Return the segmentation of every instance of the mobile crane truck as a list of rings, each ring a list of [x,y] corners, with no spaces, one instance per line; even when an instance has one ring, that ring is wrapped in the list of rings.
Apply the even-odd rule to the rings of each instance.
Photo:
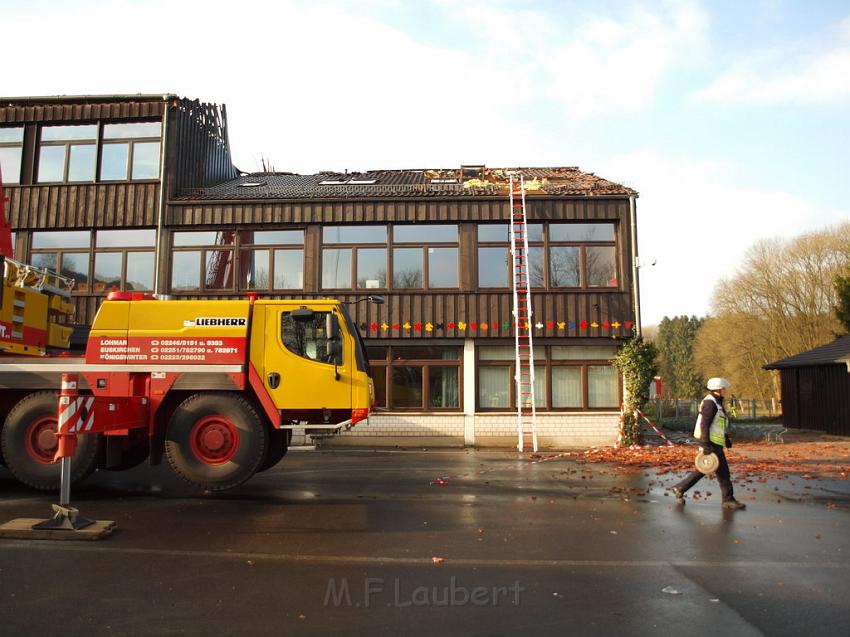
[[[103,302],[93,322],[83,357],[68,356],[71,328],[58,323],[60,316],[71,314],[70,287],[64,277],[4,258],[0,313],[0,460],[19,481],[40,490],[56,490],[60,485],[57,426],[58,390],[63,373],[79,374],[79,397],[73,404],[72,482],[79,482],[96,469],[124,470],[147,460],[158,465],[164,455],[178,476],[205,490],[226,490],[277,464],[286,453],[294,426],[318,433],[332,433],[366,420],[375,397],[364,343],[345,306],[335,300],[159,300],[149,294],[112,291]],[[382,297],[368,297],[373,302],[382,303]]]

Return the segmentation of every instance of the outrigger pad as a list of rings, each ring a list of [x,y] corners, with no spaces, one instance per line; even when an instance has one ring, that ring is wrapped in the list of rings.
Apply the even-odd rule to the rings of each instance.
[[[33,529],[40,530],[65,530],[74,531],[83,529],[94,524],[94,521],[79,515],[79,510],[74,507],[53,504],[52,506],[54,513],[54,517],[33,525]]]
[[[56,517],[46,520],[30,518],[21,518],[12,520],[0,526],[0,538],[17,539],[60,540],[96,540],[101,539],[112,533],[118,527],[114,521],[106,520],[89,520],[76,515],[73,521],[63,513],[57,513]]]

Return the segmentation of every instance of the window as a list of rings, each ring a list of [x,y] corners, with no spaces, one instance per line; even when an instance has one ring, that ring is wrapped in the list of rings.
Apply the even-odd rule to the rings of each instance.
[[[401,225],[393,227],[393,276],[392,280],[394,289],[424,289],[457,288],[459,279],[458,272],[458,227],[454,225]]]
[[[94,234],[94,250],[92,250],[92,233],[88,231],[54,231],[34,232],[32,238],[32,251],[31,260],[34,265],[53,270],[76,281],[74,292],[98,292],[107,293],[113,289],[140,291],[153,289],[154,267],[154,251],[156,231],[152,229],[127,229],[123,230],[100,230]],[[93,271],[90,278],[89,269],[93,260]]]
[[[378,289],[387,287],[387,228],[383,226],[331,226],[323,228],[323,246],[335,246],[322,248],[322,289]]]
[[[233,291],[237,289],[246,291],[299,290],[303,288],[304,251],[304,230],[290,230],[196,231],[174,232],[171,268],[171,290],[176,292],[183,291]]]
[[[312,319],[306,320],[292,318],[289,312],[284,312],[281,321],[281,336],[286,349],[299,356],[317,362],[332,364],[327,355],[327,346],[328,340],[326,330],[326,318],[329,312],[313,312]]]
[[[537,346],[535,350],[535,403],[538,410],[562,410],[617,409],[620,403],[619,374],[609,361],[616,355],[616,348],[607,346]],[[516,410],[515,382],[514,377],[515,363],[514,348],[510,346],[480,346],[478,350],[478,410]]]
[[[107,292],[114,288],[129,291],[145,291],[154,289],[154,250],[157,232],[153,229],[141,229],[137,230],[103,230],[96,233],[96,244],[93,279],[93,292]]]
[[[455,410],[460,409],[460,348],[455,346],[379,346],[366,348],[372,370],[372,377],[375,384],[377,405],[392,409],[424,411]]]
[[[101,149],[101,157],[100,180],[105,181],[155,179],[159,178],[161,122],[136,122],[138,123],[105,124],[103,128],[103,139]]]
[[[98,178],[102,181],[120,181],[159,179],[161,140],[161,121],[151,122],[109,123],[103,125],[101,132],[99,124],[69,125],[46,125],[41,127],[38,157],[37,182],[42,183],[69,182],[95,182],[98,160],[100,167]]]
[[[4,127],[0,129],[0,172],[2,172],[2,180],[4,184],[18,184],[20,180],[21,170],[24,127]]]
[[[478,283],[480,288],[508,288],[513,280],[513,264],[510,252],[510,224],[483,224],[478,226]],[[527,225],[529,249],[528,257],[529,265],[529,277],[533,287],[545,287],[545,276],[543,232],[543,224],[531,223]]]
[[[568,288],[616,288],[619,284],[615,238],[615,225],[611,223],[550,223],[545,227],[540,223],[529,223],[528,228],[528,257],[529,277],[532,287],[549,289]],[[509,224],[480,224],[478,228],[478,288],[508,288],[511,283],[513,266],[510,251]]]
[[[550,287],[595,288],[615,288],[619,286],[615,237],[615,227],[613,223],[550,223],[548,227],[549,235],[549,265]]]
[[[91,231],[46,231],[44,232],[34,232],[32,236],[32,249],[31,262],[37,267],[49,269],[67,277],[73,278],[76,283],[73,290],[77,292],[89,292],[88,264],[90,259],[91,241]]]
[[[42,126],[39,150],[37,182],[41,183],[48,182],[79,182],[94,181],[95,173],[98,125],[94,124],[61,126]]]

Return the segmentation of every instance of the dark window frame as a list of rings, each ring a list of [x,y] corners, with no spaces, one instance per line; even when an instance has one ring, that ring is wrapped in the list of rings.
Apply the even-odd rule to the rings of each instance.
[[[205,243],[175,245],[175,239],[181,234],[210,233],[216,236],[225,232],[220,228],[201,228],[190,230],[176,230],[171,233],[171,244],[168,263],[168,288],[170,294],[181,295],[188,295],[200,293],[221,294],[231,294],[239,292],[252,292],[288,294],[296,292],[303,292],[306,280],[306,251],[304,243],[307,228],[300,226],[285,229],[302,233],[302,243],[255,243],[245,237],[254,233],[274,229],[266,228],[241,228],[233,230],[234,236],[232,242],[218,245]],[[296,288],[274,288],[274,257],[276,251],[300,251],[302,266],[301,286]],[[263,250],[269,253],[269,287],[249,287],[243,284],[245,266],[242,262],[242,255]],[[200,266],[198,287],[174,288],[174,255],[180,253],[196,252],[200,254]],[[206,276],[210,253],[227,251],[231,253],[232,273],[229,286],[217,287],[208,286]]]
[[[159,175],[162,169],[162,131],[160,126],[160,136],[110,137],[105,137],[105,128],[109,125],[117,125],[143,123],[161,123],[162,120],[117,121],[102,121],[99,128],[100,138],[97,155],[97,166],[96,181],[106,183],[117,183],[155,181],[159,180]],[[124,179],[112,179],[106,180],[102,179],[103,161],[103,151],[107,145],[129,144],[126,173]],[[159,144],[157,167],[157,176],[134,178],[133,174],[135,145],[142,143],[155,143]]]
[[[383,394],[387,405],[379,407],[387,412],[410,413],[428,412],[451,413],[463,413],[463,356],[462,345],[418,345],[422,347],[453,347],[459,352],[456,359],[428,359],[416,358],[406,359],[400,358],[394,359],[394,351],[401,351],[412,345],[397,345],[381,346],[387,348],[386,358],[382,359],[369,358],[369,364],[372,369],[381,368],[385,370],[384,376],[385,384]],[[398,367],[417,367],[422,369],[422,401],[419,407],[398,407],[393,405],[392,386],[392,370]],[[451,368],[457,369],[458,379],[458,405],[454,407],[432,407],[428,405],[430,394],[430,376],[429,372],[431,367]],[[380,393],[377,387],[375,393]]]
[[[545,413],[577,413],[618,410],[623,399],[622,374],[617,370],[617,386],[618,398],[617,405],[594,407],[589,407],[589,393],[588,368],[597,366],[604,367],[613,367],[611,360],[599,359],[556,359],[552,357],[551,345],[541,345],[534,349],[544,348],[545,358],[535,360],[535,375],[538,376],[541,371],[546,375],[545,382],[546,399],[543,405],[538,405],[535,411]],[[515,360],[481,359],[480,346],[476,348],[476,366],[475,411],[482,413],[515,412],[517,408],[515,373]],[[477,370],[482,367],[508,368],[509,382],[509,407],[481,407],[480,402],[480,382]],[[582,396],[582,407],[553,407],[553,370],[557,367],[581,368]],[[500,345],[487,343],[483,347]]]

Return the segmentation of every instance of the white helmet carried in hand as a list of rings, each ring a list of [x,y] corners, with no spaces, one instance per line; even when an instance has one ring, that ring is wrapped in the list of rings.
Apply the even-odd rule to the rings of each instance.
[[[727,389],[731,387],[731,383],[725,378],[719,377],[715,377],[708,380],[706,386],[708,390],[713,391],[723,389]]]

